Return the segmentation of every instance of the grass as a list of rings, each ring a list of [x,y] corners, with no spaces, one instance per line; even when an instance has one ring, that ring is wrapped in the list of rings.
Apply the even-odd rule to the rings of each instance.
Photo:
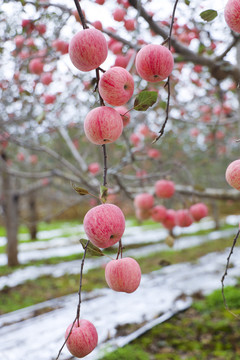
[[[184,312],[180,313],[170,320],[155,327],[128,345],[110,354],[104,356],[104,360],[140,360],[180,360],[184,359],[189,360],[240,360],[240,334],[239,332],[240,320],[235,318],[225,310],[220,289],[205,298],[196,301],[191,308]],[[239,285],[235,287],[226,287],[225,291],[228,301],[229,307],[240,314],[240,290]]]
[[[11,288],[6,287],[0,292],[1,304],[1,314],[5,313],[38,303],[50,299],[73,293],[78,291],[79,275],[69,275],[67,274],[57,278],[50,276],[44,276],[34,280],[30,280],[21,285]],[[170,250],[159,253],[155,253],[146,257],[139,258],[137,259],[141,267],[142,273],[148,273],[160,269],[164,266],[183,262],[196,261],[201,256],[208,254],[209,252],[220,251],[229,246],[232,240],[222,239],[203,244],[192,248],[186,249],[180,251]],[[85,274],[83,280],[83,291],[90,291],[97,288],[106,287],[104,272],[104,269],[94,269]],[[44,263],[53,264],[59,262],[59,258],[51,258],[53,259],[44,260]],[[80,267],[80,254],[76,254],[66,258],[73,260],[79,259],[79,269]],[[39,265],[43,263],[39,261],[34,263]],[[7,270],[6,266],[3,272]],[[18,267],[22,268],[23,266]]]

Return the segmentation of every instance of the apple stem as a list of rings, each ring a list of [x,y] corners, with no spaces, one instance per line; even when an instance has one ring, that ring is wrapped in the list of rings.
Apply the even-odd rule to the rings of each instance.
[[[123,250],[122,246],[122,242],[120,239],[119,244],[118,251],[116,259],[116,261],[119,257],[120,254],[122,259],[122,250]]]
[[[83,29],[87,29],[89,28],[86,23],[85,17],[84,16],[80,5],[78,0],[74,0],[79,16],[83,27]]]
[[[232,254],[238,238],[240,234],[240,230],[239,230],[233,241],[233,243],[229,254],[227,258],[227,262],[225,270],[223,275],[221,279],[222,287],[222,295],[224,303],[226,310],[230,312],[233,316],[239,319],[240,317],[229,309],[224,292],[224,281],[228,271],[229,267],[230,259]]]

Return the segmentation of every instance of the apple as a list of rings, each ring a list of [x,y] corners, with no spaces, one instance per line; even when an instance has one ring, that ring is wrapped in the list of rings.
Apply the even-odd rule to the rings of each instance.
[[[43,95],[44,99],[44,103],[45,105],[52,104],[56,101],[56,96],[51,94],[45,94]]]
[[[113,13],[113,17],[115,21],[121,22],[124,18],[126,14],[126,11],[125,10],[120,8],[116,8]]]
[[[155,159],[160,158],[161,154],[159,150],[157,149],[152,148],[148,150],[147,154],[149,158],[153,158]]]
[[[121,68],[126,68],[128,64],[129,60],[129,58],[125,55],[118,55],[115,60],[114,66],[123,67]]]
[[[134,146],[138,146],[139,142],[140,144],[141,138],[138,134],[134,133],[133,132],[130,136],[130,141]]]
[[[193,222],[193,218],[192,218],[191,214],[188,209],[182,209],[177,211],[176,212],[176,224],[181,227],[186,227],[190,226]]]
[[[162,198],[168,198],[172,197],[175,191],[175,187],[174,182],[167,180],[160,180],[155,183],[155,193],[157,197]]]
[[[23,46],[25,39],[22,35],[17,35],[16,37],[15,35],[14,41],[17,48],[21,48]]]
[[[154,204],[154,198],[151,194],[147,193],[140,193],[142,194],[138,194],[134,199],[134,205],[135,207],[143,210],[147,210],[152,208]]]
[[[115,110],[121,115],[123,123],[123,127],[127,126],[129,124],[131,116],[130,117],[130,112],[128,112],[128,109],[124,106],[118,106],[120,107],[116,107]]]
[[[196,203],[190,207],[190,212],[195,221],[199,221],[200,220],[208,215],[208,207],[203,203]]]
[[[136,28],[136,24],[135,19],[125,19],[124,22],[124,26],[126,30],[130,31],[134,31]]]
[[[165,220],[167,213],[167,211],[165,207],[161,205],[157,205],[153,207],[151,211],[151,216],[153,220],[157,222],[161,222]]]
[[[162,222],[163,226],[168,229],[171,230],[176,226],[176,211],[172,209],[168,209],[166,213],[166,217],[165,218]]]
[[[119,207],[113,204],[103,204],[95,207],[89,210],[85,216],[83,223],[85,232],[88,238],[94,245],[102,248],[106,248],[111,246],[118,242],[121,238],[125,230],[125,219],[124,215]]]
[[[35,74],[40,75],[43,71],[44,64],[42,63],[41,59],[37,58],[33,59],[29,62],[29,70],[30,72]]]
[[[240,4],[238,0],[228,0],[224,10],[224,14],[225,20],[230,29],[238,33],[240,33]]]
[[[116,106],[120,106],[126,104],[132,96],[134,91],[134,81],[132,75],[125,69],[121,67],[112,67],[104,73],[100,79],[98,87],[99,88],[99,92],[104,101],[105,101],[111,105]]]
[[[225,176],[227,181],[229,185],[236,189],[240,191],[240,159],[234,161],[227,167]]]
[[[102,106],[92,109],[87,115],[84,121],[84,128],[85,134],[89,141],[95,144],[100,145],[111,143],[117,140],[121,136],[123,127],[123,122],[121,117],[119,113],[114,109],[106,106]]]
[[[42,34],[46,33],[46,31],[47,29],[45,24],[39,23],[41,24],[37,24],[36,26],[36,30],[40,33],[38,34],[44,35]]]
[[[165,46],[154,44],[150,44],[144,46],[138,53],[136,57],[135,63],[136,69],[138,73],[141,77],[147,81],[152,82],[158,82],[163,80],[168,77],[171,73],[173,69],[174,62],[172,54]]]
[[[86,72],[97,68],[106,60],[108,51],[107,42],[103,34],[98,30],[93,28],[91,29],[86,29],[81,31],[74,35],[70,42],[69,47],[69,55],[72,62],[75,67],[82,71]]]
[[[77,320],[74,324],[73,329],[71,323],[66,330],[65,337],[67,340],[66,344],[69,351],[74,357],[82,358],[92,352],[97,345],[98,341],[98,336],[97,331],[94,325],[89,321],[82,318],[79,322],[79,327]],[[72,327],[72,331],[68,339],[67,338]]]
[[[132,293],[138,288],[141,280],[141,271],[140,267],[138,263],[135,259],[128,257],[119,259],[115,260],[111,260],[106,266],[105,271],[105,278],[108,285],[111,289],[120,292]]]
[[[103,28],[101,21],[94,21],[93,23],[92,21],[92,26],[93,26],[97,29],[101,31]]]
[[[100,165],[96,162],[92,163],[88,165],[88,170],[90,173],[94,175],[99,173],[100,171]]]
[[[48,85],[53,81],[52,77],[52,73],[48,72],[49,73],[44,73],[42,74],[40,79],[42,83],[42,84],[47,85]]]

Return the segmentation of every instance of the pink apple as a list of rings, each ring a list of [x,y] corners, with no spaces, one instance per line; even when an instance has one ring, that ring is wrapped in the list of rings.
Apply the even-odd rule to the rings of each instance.
[[[152,82],[158,82],[163,80],[168,77],[171,73],[173,69],[174,62],[172,54],[166,47],[161,45],[150,44],[143,47],[138,53],[136,57],[135,63],[137,72],[141,77],[147,81]]]
[[[151,194],[147,193],[141,193],[136,196],[134,200],[134,205],[135,207],[140,209],[145,210],[151,209],[154,205],[154,198]]]
[[[190,212],[186,209],[181,209],[176,212],[176,224],[181,227],[186,227],[190,226],[193,222],[193,219]]]
[[[48,85],[53,81],[52,77],[52,73],[48,72],[49,73],[44,73],[42,74],[40,79],[41,81],[44,85]]]
[[[190,212],[195,221],[199,221],[200,220],[208,215],[208,207],[203,203],[199,203],[192,205],[190,208]]]
[[[102,33],[98,30],[94,28],[88,29],[80,31],[74,36],[70,42],[69,47],[69,55],[71,60],[75,67],[82,71],[86,72],[97,68],[106,60],[108,51],[107,42],[105,38]]]
[[[126,68],[128,64],[129,60],[129,58],[125,55],[118,55],[115,60],[114,66],[118,66],[124,68]]]
[[[168,229],[170,230],[174,228],[176,225],[176,211],[172,209],[168,209],[170,210],[167,210],[165,219],[162,222],[163,226]]]
[[[95,175],[99,173],[100,171],[100,167],[99,163],[95,162],[88,165],[88,170],[91,174]]]
[[[225,20],[228,25],[230,28],[232,30],[238,33],[240,33],[240,4],[238,0],[228,0],[228,1],[225,7],[224,14]]]
[[[124,20],[124,26],[126,29],[126,30],[130,31],[134,31],[136,28],[136,23],[135,19],[128,19]]]
[[[32,155],[30,155],[29,160],[29,162],[33,165],[37,164],[38,162],[38,156],[34,154]]]
[[[111,289],[120,292],[132,293],[138,288],[141,280],[141,270],[139,265],[137,261],[132,258],[127,257],[125,258],[115,260],[111,260],[106,266],[105,271],[105,278],[108,285]]]
[[[106,106],[102,106],[94,109],[89,112],[84,121],[84,128],[85,134],[89,141],[95,144],[100,145],[111,143],[117,140],[121,136],[123,127],[123,122],[121,117],[119,113],[114,109]]]
[[[25,160],[25,155],[22,153],[18,153],[17,156],[17,160],[21,162]]]
[[[42,63],[41,59],[37,58],[33,59],[29,62],[29,71],[32,73],[40,75],[43,71],[44,64]]]
[[[226,180],[230,186],[240,191],[240,159],[234,161],[227,167],[226,174]]]
[[[126,11],[125,10],[120,8],[116,8],[113,13],[113,17],[115,21],[121,22],[124,18],[126,14]]]
[[[151,211],[151,216],[153,220],[157,222],[161,222],[165,220],[167,213],[167,211],[165,207],[161,205],[157,205],[153,207]]]
[[[134,133],[133,132],[130,136],[130,141],[134,146],[138,146],[139,142],[140,144],[141,138],[138,134]]]
[[[97,345],[98,341],[98,336],[97,331],[94,325],[89,321],[82,318],[79,322],[79,327],[77,320],[74,324],[73,329],[71,324],[69,325],[66,331],[65,335],[65,339],[67,339],[69,333],[72,327],[71,333],[66,343],[68,349],[70,353],[74,356],[78,358],[82,358],[86,356],[91,352],[92,352]]]
[[[161,154],[159,150],[157,149],[152,148],[148,150],[147,154],[149,158],[153,158],[155,159],[160,158]]]
[[[56,96],[51,94],[44,94],[44,103],[45,105],[52,104],[56,101]]]
[[[17,35],[16,37],[15,35],[14,41],[17,48],[19,48],[23,46],[25,40],[23,36],[21,35]]]
[[[92,23],[92,27],[93,26],[97,29],[101,31],[103,28],[101,21],[96,21]]]
[[[119,42],[115,42],[113,45],[112,43],[111,50],[115,55],[123,53],[122,52],[123,44]]]
[[[35,43],[33,38],[29,38],[27,39],[26,40],[25,45],[29,47],[35,46]]]
[[[129,124],[130,120],[130,112],[128,112],[128,109],[124,106],[118,106],[120,107],[116,107],[115,110],[121,115],[123,123],[123,127],[124,127]]]
[[[155,183],[155,192],[157,197],[162,198],[168,198],[172,197],[175,192],[175,186],[173,182],[168,180],[160,180]]]
[[[83,223],[85,232],[89,240],[95,245],[102,248],[106,248],[111,246],[120,241],[125,229],[125,218],[120,208],[115,205],[111,204],[103,204],[95,207],[89,210],[85,216]]]
[[[43,35],[46,31],[47,29],[45,24],[38,24],[36,25],[36,29],[39,33],[39,34]]]
[[[99,92],[101,96],[105,101],[111,105],[116,106],[120,106],[126,104],[132,96],[134,91],[134,81],[132,75],[125,69],[121,67],[112,67],[103,74],[99,82]]]

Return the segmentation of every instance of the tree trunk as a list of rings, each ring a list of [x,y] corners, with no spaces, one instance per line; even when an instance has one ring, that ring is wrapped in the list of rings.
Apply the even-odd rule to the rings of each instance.
[[[14,194],[12,186],[13,181],[12,177],[7,174],[4,170],[2,174],[3,179],[2,183],[3,189],[3,205],[5,222],[7,237],[7,248],[8,266],[15,266],[19,264],[18,259],[18,213],[19,197]],[[5,161],[6,159],[2,156]]]
[[[36,240],[37,238],[37,221],[38,219],[36,201],[36,197],[34,192],[31,192],[29,195],[28,201],[29,209],[29,221],[30,223],[28,227],[29,229],[31,240]]]

